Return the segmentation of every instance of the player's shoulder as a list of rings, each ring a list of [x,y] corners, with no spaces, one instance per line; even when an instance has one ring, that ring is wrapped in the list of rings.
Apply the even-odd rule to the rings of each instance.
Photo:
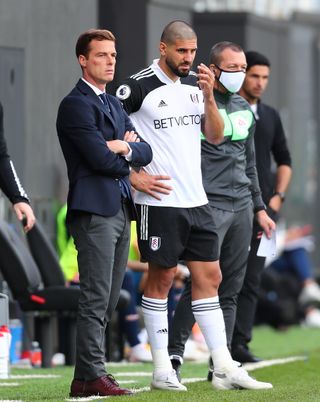
[[[151,66],[148,67],[138,72],[138,73],[134,74],[122,81],[116,92],[116,97],[122,101],[127,99],[135,93],[147,93],[153,90],[162,85],[163,85],[158,78]]]

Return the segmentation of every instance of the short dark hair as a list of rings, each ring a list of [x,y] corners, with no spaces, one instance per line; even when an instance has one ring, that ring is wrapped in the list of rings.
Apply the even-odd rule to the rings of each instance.
[[[81,55],[83,55],[87,58],[88,54],[90,50],[90,42],[93,40],[103,41],[104,40],[109,40],[115,42],[115,37],[111,31],[102,29],[90,29],[80,35],[77,41],[75,50],[77,58]]]
[[[175,20],[166,25],[162,33],[160,41],[163,42],[167,44],[171,44],[175,42],[176,40],[180,39],[182,40],[197,39],[197,36],[194,30],[190,24],[184,21],[180,20]]]
[[[241,46],[235,43],[227,41],[223,41],[217,43],[211,48],[209,58],[209,64],[212,64],[219,65],[221,60],[221,54],[225,49],[229,48],[236,52],[243,52],[243,50]]]
[[[256,65],[260,65],[269,67],[270,69],[271,65],[271,64],[268,58],[262,54],[255,51],[246,51],[245,53],[247,64],[247,71],[252,67]]]

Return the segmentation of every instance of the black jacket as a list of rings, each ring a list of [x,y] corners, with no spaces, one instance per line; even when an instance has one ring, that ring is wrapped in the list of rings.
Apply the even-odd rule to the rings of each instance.
[[[259,101],[257,110],[258,118],[256,122],[255,139],[256,163],[261,191],[264,202],[267,204],[272,196],[274,191],[275,176],[272,167],[272,156],[277,166],[284,165],[291,166],[291,158],[281,120],[278,112],[274,108]]]
[[[20,202],[30,203],[27,195],[21,184],[7,150],[7,145],[4,137],[3,118],[3,108],[0,102],[0,188],[13,204]]]

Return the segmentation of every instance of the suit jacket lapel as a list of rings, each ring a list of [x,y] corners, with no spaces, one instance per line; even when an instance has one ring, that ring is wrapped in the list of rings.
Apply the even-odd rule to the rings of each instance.
[[[100,109],[108,118],[111,122],[116,130],[116,127],[117,129],[116,123],[113,117],[107,108],[93,90],[81,79],[78,80],[77,86],[81,92],[85,94],[90,97],[90,100],[94,102]],[[109,102],[111,110],[115,113],[115,110],[111,102]]]

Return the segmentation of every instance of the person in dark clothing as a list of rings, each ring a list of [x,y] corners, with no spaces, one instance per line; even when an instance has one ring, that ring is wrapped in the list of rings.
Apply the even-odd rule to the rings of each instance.
[[[117,55],[114,35],[108,30],[92,29],[80,34],[76,44],[76,55],[82,71],[82,76],[76,85],[60,104],[57,117],[57,133],[68,171],[69,185],[67,219],[68,229],[74,240],[78,253],[78,264],[80,279],[80,294],[77,317],[76,358],[75,369],[70,391],[71,397],[126,395],[132,395],[131,391],[125,388],[121,388],[112,375],[106,372],[104,343],[106,327],[117,305],[127,262],[130,239],[130,222],[135,216],[135,210],[129,182],[130,167],[137,168],[149,164],[152,159],[152,148],[141,138],[118,100],[105,92],[106,85],[113,80]]]
[[[28,196],[23,188],[15,170],[13,163],[8,153],[6,141],[4,136],[3,117],[3,108],[0,102],[0,188],[8,198],[13,205],[13,209],[19,221],[20,220],[25,219],[24,226],[24,230],[27,232],[32,228],[35,222],[35,218]]]
[[[254,138],[256,154],[256,164],[263,201],[267,206],[269,215],[276,221],[285,198],[285,193],[290,182],[292,173],[291,164],[291,158],[279,113],[272,107],[259,101],[267,86],[270,72],[270,61],[263,55],[254,51],[246,52],[247,65],[246,78],[239,92],[249,103],[256,119],[256,129]],[[249,351],[248,344],[252,338],[252,332],[260,284],[261,275],[265,262],[265,258],[257,256],[257,250],[260,244],[259,233],[261,229],[257,221],[254,220],[251,244],[243,286],[238,298],[237,314],[232,343],[232,357],[239,362],[255,362],[260,360]],[[272,156],[276,165],[276,172],[272,168]]]

